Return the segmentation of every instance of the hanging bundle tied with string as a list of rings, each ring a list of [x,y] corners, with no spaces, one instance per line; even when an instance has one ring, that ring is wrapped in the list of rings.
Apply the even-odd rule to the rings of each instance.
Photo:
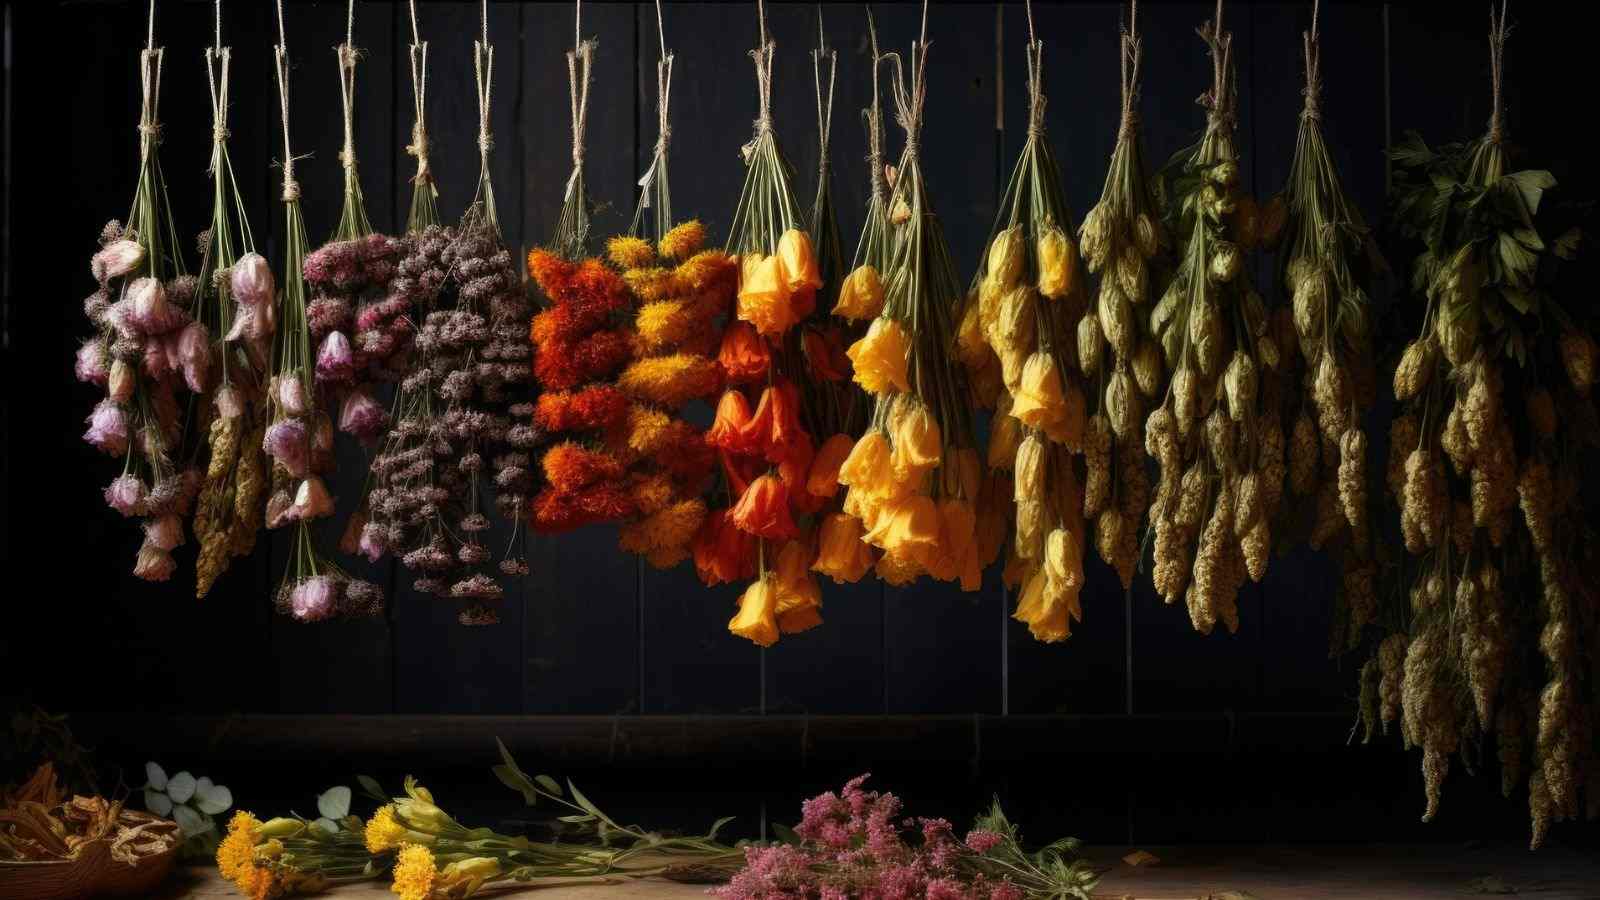
[[[1015,506],[1016,530],[1004,576],[1009,587],[1021,590],[1014,618],[1026,623],[1035,639],[1053,643],[1070,637],[1072,620],[1080,621],[1085,537],[1084,489],[1072,457],[1085,451],[1087,384],[1074,341],[1089,297],[1059,165],[1044,128],[1043,44],[1031,35],[1026,52],[1029,95],[1029,125],[1020,156],[1004,194],[956,333],[957,350],[975,385],[994,384],[996,409],[988,455],[991,470],[1015,473],[1009,486],[1003,478],[985,480],[985,487],[1011,487],[1003,496],[980,497],[980,507],[989,514]],[[1130,578],[1136,544],[1133,526],[1121,527],[1125,512],[1136,521],[1145,491],[1142,465],[1099,519],[1102,549]],[[1004,522],[989,527],[1003,534]]]
[[[1402,590],[1380,598],[1376,617],[1384,636],[1363,673],[1363,717],[1385,729],[1397,718],[1405,744],[1422,748],[1427,820],[1436,813],[1451,755],[1459,751],[1469,771],[1477,769],[1481,735],[1494,732],[1504,791],[1510,797],[1526,780],[1535,848],[1554,822],[1574,818],[1600,810],[1600,754],[1595,743],[1597,646],[1593,624],[1598,576],[1589,547],[1597,536],[1580,498],[1585,452],[1598,434],[1591,394],[1595,378],[1596,321],[1591,286],[1573,264],[1582,242],[1580,212],[1552,199],[1555,179],[1544,170],[1508,171],[1502,86],[1507,26],[1505,4],[1490,10],[1491,112],[1487,133],[1474,141],[1433,148],[1412,132],[1389,152],[1396,168],[1390,213],[1396,244],[1411,252],[1409,281],[1415,300],[1398,311],[1411,335],[1392,377],[1397,409],[1391,426],[1388,482],[1410,558]]]
[[[1289,488],[1302,502],[1285,504],[1280,518],[1309,520],[1283,531],[1309,534],[1312,547],[1339,544],[1342,574],[1330,639],[1330,652],[1336,655],[1359,644],[1363,627],[1375,621],[1377,564],[1371,557],[1367,481],[1369,442],[1362,421],[1376,394],[1376,375],[1370,334],[1373,314],[1370,289],[1373,274],[1383,266],[1370,231],[1344,187],[1323,136],[1321,102],[1322,83],[1318,15],[1314,5],[1311,29],[1304,33],[1305,101],[1299,120],[1298,139],[1287,186],[1264,208],[1263,217],[1272,217],[1269,250],[1277,250],[1278,276],[1291,303],[1293,331],[1285,336],[1298,345],[1299,354],[1289,353],[1282,363],[1299,371],[1291,377],[1302,389],[1281,394],[1281,420],[1293,423],[1289,460]]]
[[[334,423],[327,411],[327,396],[316,388],[315,373],[319,360],[313,351],[315,328],[306,299],[305,270],[308,246],[290,140],[290,68],[282,3],[277,7],[280,39],[274,52],[284,142],[282,196],[285,206],[285,253],[275,345],[267,397],[267,426],[261,445],[272,461],[270,494],[264,507],[267,528],[288,527],[291,531],[289,559],[274,600],[278,611],[302,623],[341,617],[377,616],[383,612],[383,596],[377,585],[351,577],[323,555],[314,542],[313,523],[334,513],[334,499],[324,479],[334,468]]]
[[[211,408],[201,407],[199,420],[210,419],[204,452],[204,481],[199,490],[193,530],[198,543],[196,594],[202,599],[234,558],[251,552],[261,522],[267,484],[262,442],[267,424],[266,383],[276,322],[275,284],[268,262],[258,253],[229,154],[227,119],[229,100],[231,49],[221,44],[221,1],[217,0],[216,43],[205,50],[213,118],[211,165],[213,208],[209,227],[202,235],[196,318],[213,338],[209,353]]]
[[[1100,276],[1096,300],[1077,325],[1075,341],[1079,366],[1093,386],[1089,393],[1089,416],[1084,438],[1085,476],[1083,513],[1094,528],[1096,549],[1128,586],[1143,546],[1138,538],[1151,499],[1143,456],[1151,448],[1177,447],[1158,435],[1147,446],[1145,410],[1160,402],[1166,389],[1166,370],[1161,350],[1149,328],[1151,300],[1162,293],[1168,274],[1170,249],[1149,184],[1138,120],[1142,43],[1138,31],[1137,4],[1132,2],[1120,39],[1121,119],[1100,201],[1086,215],[1079,232],[1080,250],[1088,274]],[[1164,480],[1157,494],[1157,506],[1166,503],[1174,484]]]
[[[589,94],[592,81],[593,58],[596,47],[595,39],[582,39],[581,24],[581,0],[575,3],[574,48],[566,53],[571,120],[572,170],[565,185],[560,215],[549,246],[564,258],[574,260],[584,257],[588,252],[593,205],[586,189],[584,161]]]
[[[200,481],[200,473],[182,466],[195,463],[183,450],[184,417],[178,393],[204,394],[211,386],[211,333],[196,317],[198,301],[197,280],[186,272],[159,159],[159,107],[164,50],[154,45],[155,4],[151,2],[148,44],[140,53],[142,91],[139,125],[139,175],[126,225],[114,219],[105,226],[89,267],[98,287],[84,302],[84,313],[95,333],[76,352],[76,378],[106,390],[88,418],[83,440],[122,463],[122,472],[104,489],[106,503],[125,516],[142,518],[145,538],[133,567],[136,577],[165,582],[177,568],[170,551],[186,540],[184,524]]]
[[[1273,524],[1285,477],[1285,435],[1280,411],[1295,345],[1292,321],[1283,310],[1273,318],[1252,283],[1245,257],[1260,242],[1258,207],[1244,192],[1236,143],[1237,91],[1232,35],[1224,27],[1221,0],[1213,20],[1198,29],[1212,59],[1212,85],[1199,101],[1208,113],[1201,142],[1178,153],[1158,176],[1157,188],[1166,204],[1164,228],[1172,234],[1178,260],[1170,283],[1150,314],[1150,324],[1173,378],[1164,399],[1145,422],[1145,441],[1160,465],[1160,484],[1151,517],[1155,534],[1155,587],[1169,604],[1184,598],[1194,629],[1208,635],[1219,621],[1231,631],[1238,629],[1237,593],[1245,582],[1265,577]]]
[[[428,42],[421,40],[415,0],[410,0],[409,9],[413,40],[409,47],[410,68],[413,93],[413,121],[410,141],[405,147],[406,153],[416,159],[416,170],[412,180],[412,195],[406,230],[408,234],[415,234],[440,223],[437,205],[438,191],[431,164],[430,152],[431,147],[426,120]]]
[[[883,552],[874,569],[887,584],[902,586],[924,575],[943,581],[958,581],[964,591],[978,590],[982,566],[976,521],[984,480],[975,441],[965,374],[952,358],[955,319],[963,294],[940,222],[933,208],[918,149],[926,100],[926,8],[924,4],[922,39],[912,44],[909,83],[894,55],[894,98],[906,143],[887,202],[891,210],[904,209],[904,216],[891,216],[893,233],[884,276],[884,305],[865,332],[848,350],[855,382],[875,398],[874,409],[865,433],[853,444],[837,470],[837,482],[848,489],[841,510],[860,524],[863,541]]]

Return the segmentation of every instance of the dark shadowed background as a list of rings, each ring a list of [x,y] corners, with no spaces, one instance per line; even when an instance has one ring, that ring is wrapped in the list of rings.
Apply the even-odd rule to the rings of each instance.
[[[142,2],[6,3],[4,437],[6,572],[0,639],[5,694],[71,713],[104,761],[136,769],[147,755],[230,783],[241,802],[273,813],[357,772],[428,774],[464,804],[503,814],[512,801],[486,773],[499,733],[529,769],[574,773],[605,807],[678,826],[736,813],[743,834],[798,816],[798,800],[868,768],[918,809],[964,819],[996,792],[1036,838],[1068,831],[1093,841],[1523,839],[1527,797],[1499,798],[1497,773],[1452,774],[1440,822],[1422,827],[1418,762],[1394,746],[1349,746],[1354,670],[1325,653],[1335,562],[1303,548],[1273,561],[1265,582],[1243,588],[1238,634],[1194,635],[1183,608],[1163,606],[1144,573],[1126,597],[1110,568],[1091,558],[1083,623],[1066,645],[1040,646],[1014,621],[996,570],[976,595],[935,584],[825,586],[825,626],[762,651],[724,631],[737,590],[701,588],[690,567],[659,573],[616,549],[613,528],[528,539],[533,574],[510,585],[499,627],[459,627],[453,606],[412,593],[395,563],[352,566],[391,589],[384,619],[303,627],[272,614],[268,597],[281,575],[283,534],[264,540],[201,603],[193,600],[192,554],[171,584],[144,584],[128,575],[141,535],[100,501],[115,466],[78,439],[95,391],[71,379],[95,237],[105,219],[125,217],[136,173]],[[1477,136],[1489,112],[1485,5],[1328,1],[1321,12],[1325,124],[1346,181],[1371,221],[1382,214],[1385,141],[1415,127],[1435,143]],[[929,11],[930,95],[922,150],[934,200],[965,278],[970,272],[1026,126],[1021,4],[940,2]],[[551,235],[571,160],[564,53],[573,40],[572,4],[492,1],[494,176],[509,243],[526,249]],[[753,3],[667,2],[664,29],[676,57],[670,162],[674,210],[724,236],[744,172],[737,154],[755,116]],[[626,228],[655,136],[656,21],[651,3],[584,3],[583,34],[598,38],[586,165],[601,235]],[[1117,123],[1117,3],[1039,3],[1034,18],[1044,46],[1050,127],[1077,217],[1098,198]],[[1551,4],[1513,3],[1507,75],[1510,136],[1572,196],[1595,196],[1591,157],[1573,135],[1575,92],[1593,89],[1588,39]],[[1301,41],[1310,3],[1236,2],[1227,5],[1239,66],[1245,182],[1261,197],[1286,179],[1302,100]],[[409,197],[411,102],[404,3],[358,1],[357,151],[370,215],[378,229],[402,228]],[[294,142],[307,226],[316,245],[338,220],[340,117],[333,46],[344,38],[345,2],[293,0],[287,7]],[[277,30],[267,0],[227,0],[223,38],[234,50],[230,146],[262,252],[282,264],[278,105],[270,63]],[[211,41],[211,2],[160,0],[156,34],[167,52],[161,107],[164,167],[181,228],[192,234],[209,218],[210,113],[201,52]],[[429,124],[443,215],[459,216],[478,175],[471,45],[479,30],[478,3],[420,0],[420,28],[430,44]],[[1158,163],[1196,137],[1211,66],[1193,29],[1212,14],[1209,2],[1142,3],[1146,58],[1142,118],[1148,158]],[[871,94],[862,5],[823,3],[823,27],[840,54],[831,167],[848,251],[853,248],[867,186],[860,112]],[[776,126],[809,204],[818,164],[812,67],[818,7],[779,1],[768,12],[778,49],[774,93]],[[883,45],[905,51],[917,28],[917,5],[876,4]],[[340,521],[358,496],[363,456],[353,445],[340,451]],[[1564,829],[1554,839],[1594,843],[1594,830]]]

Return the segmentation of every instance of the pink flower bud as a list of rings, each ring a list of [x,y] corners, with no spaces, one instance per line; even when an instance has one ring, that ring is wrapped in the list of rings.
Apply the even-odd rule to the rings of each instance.
[[[292,477],[303,477],[308,470],[309,450],[306,425],[297,419],[284,419],[272,424],[265,433],[263,440],[263,450],[286,469]]]
[[[366,388],[357,388],[347,394],[341,406],[339,422],[339,430],[352,435],[363,441],[368,441],[377,437],[382,433],[387,423],[385,411],[372,397]]]
[[[113,361],[106,383],[108,388],[108,398],[119,405],[126,404],[133,394],[136,386],[137,378],[137,372],[133,366],[121,359]]]
[[[150,544],[147,540],[138,552],[133,573],[136,577],[147,581],[162,582],[168,581],[176,569],[176,562],[168,552]]]
[[[125,312],[126,322],[138,332],[145,335],[160,335],[174,330],[186,322],[187,316],[167,299],[165,288],[154,278],[146,277],[136,280],[129,289],[126,301],[129,305]]]
[[[104,497],[108,505],[126,517],[141,514],[144,508],[147,491],[144,482],[135,475],[125,474],[113,480],[104,491]]]
[[[166,377],[172,370],[171,361],[167,346],[160,337],[146,339],[143,348],[143,368],[148,377],[155,381],[159,381]]]
[[[109,354],[103,342],[97,338],[83,342],[77,353],[74,366],[75,376],[79,381],[102,385],[106,384],[109,372],[107,362]]]
[[[108,455],[117,456],[127,451],[129,438],[127,418],[123,409],[111,400],[107,399],[99,402],[86,420],[90,426],[84,435],[84,440]]]
[[[167,552],[185,543],[182,521],[177,514],[168,514],[147,521],[144,526],[146,544]]]
[[[217,415],[223,418],[234,418],[243,414],[243,401],[238,390],[230,384],[225,384],[215,392],[214,399]]]
[[[319,382],[345,382],[353,377],[355,369],[354,353],[348,338],[342,331],[330,331],[323,340],[317,354],[316,367],[316,375]]]
[[[305,622],[319,621],[331,617],[334,612],[337,596],[337,586],[330,576],[315,576],[299,583],[292,591],[290,601],[291,614],[295,619]]]
[[[278,377],[274,387],[279,404],[287,415],[299,417],[306,414],[309,409],[309,404],[305,387],[301,379],[293,375]]]
[[[91,258],[91,271],[96,280],[102,284],[114,278],[123,276],[133,271],[144,259],[144,248],[136,242],[124,239],[115,241],[105,246]]]
[[[388,550],[385,529],[377,523],[367,523],[361,530],[358,546],[359,551],[365,555],[370,562],[378,562]]]
[[[189,323],[179,334],[176,343],[179,360],[186,384],[193,393],[205,393],[211,360],[209,331],[202,323],[195,321]]]
[[[252,251],[245,254],[236,261],[230,272],[230,284],[231,294],[236,303],[249,307],[271,307],[274,297],[274,278],[266,259],[261,255]]]
[[[292,518],[299,520],[311,520],[331,516],[334,512],[334,501],[321,478],[312,474],[301,482],[297,491],[291,513]]]

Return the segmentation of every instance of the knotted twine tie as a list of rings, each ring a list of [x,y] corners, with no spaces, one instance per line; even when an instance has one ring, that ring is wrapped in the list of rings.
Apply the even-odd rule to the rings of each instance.
[[[412,180],[414,184],[433,183],[429,159],[429,143],[425,119],[425,104],[427,81],[427,59],[428,43],[420,40],[415,0],[410,0],[409,6],[413,40],[410,46],[410,58],[414,106],[414,117],[411,142],[405,147],[406,153],[417,158],[417,170]],[[438,190],[434,187],[435,196]]]
[[[587,106],[592,74],[592,63],[595,41],[581,39],[581,0],[575,6],[575,48],[566,54],[569,77],[569,93],[571,112],[573,169],[566,187],[566,193],[569,198],[578,185],[583,170],[587,116]]]
[[[1042,87],[1042,42],[1038,41],[1035,34],[1031,0],[1025,4],[1029,31],[1029,42],[1026,54],[1027,72],[1029,95],[1029,120],[1027,133],[1030,138],[1042,137],[1044,130],[1044,114],[1046,101]]]
[[[867,159],[870,178],[872,201],[882,201],[886,191],[886,183],[883,153],[883,124],[880,97],[879,68],[884,58],[879,52],[874,20],[869,6],[867,12],[872,68],[873,93],[871,106],[863,112],[866,127],[868,148]]]
[[[741,155],[748,164],[760,140],[772,131],[771,96],[772,71],[775,43],[769,39],[766,24],[764,0],[758,0],[759,43],[757,48],[749,52],[754,64],[758,91],[758,115],[754,122],[754,133],[752,139],[741,148]]]
[[[1131,0],[1128,24],[1122,35],[1121,74],[1122,100],[1121,120],[1119,127],[1119,140],[1133,140],[1138,126],[1138,112],[1139,82],[1142,57],[1142,42],[1137,33],[1137,0]]]
[[[353,45],[353,10],[354,0],[347,0],[347,40],[335,49],[339,72],[342,107],[343,111],[344,143],[338,157],[345,171],[347,190],[356,177],[356,155],[354,138],[353,111],[355,88],[355,68],[360,56],[359,52]]]
[[[492,72],[494,49],[488,41],[486,0],[481,6],[481,40],[474,41],[474,67],[476,96],[478,103],[478,133],[477,142],[480,153],[481,174],[487,178],[489,154],[494,145],[490,128],[490,116],[492,93]]]
[[[1305,98],[1302,118],[1319,122],[1321,118],[1320,103],[1320,94],[1322,86],[1320,71],[1320,49],[1318,24],[1320,0],[1314,0],[1311,29],[1303,34],[1305,65],[1305,86],[1303,91]]]
[[[837,64],[837,51],[828,49],[822,23],[820,5],[818,9],[819,44],[817,49],[812,51],[817,107],[819,142],[819,162],[818,185],[826,181],[830,164],[829,151],[831,132],[831,115],[834,98]],[[826,58],[829,70],[826,95],[824,94],[821,73],[822,62]]]
[[[213,112],[213,152],[207,174],[214,174],[221,160],[222,148],[230,136],[227,126],[227,111],[229,96],[231,49],[221,45],[221,0],[216,0],[215,38],[213,47],[207,48],[204,53],[207,66],[209,90]]]
[[[905,132],[904,156],[908,163],[919,158],[920,131],[925,104],[926,92],[925,67],[928,45],[926,39],[927,0],[923,2],[921,39],[912,45],[912,78],[910,90],[906,89],[898,55],[893,56],[895,63],[895,98],[897,109],[897,121]]]
[[[155,0],[151,0],[149,7],[149,21],[146,47],[141,53],[141,80],[142,86],[141,113],[138,131],[140,136],[141,164],[147,163],[159,140],[159,101],[161,76],[165,49],[154,46]]]
[[[298,202],[300,196],[300,187],[294,176],[294,164],[296,157],[292,154],[290,138],[289,119],[289,61],[286,46],[286,34],[284,26],[283,0],[278,0],[277,6],[280,41],[275,47],[275,72],[279,89],[281,119],[284,143],[282,193],[282,200],[286,203]]]
[[[641,189],[640,206],[648,209],[651,205],[651,189],[659,171],[665,169],[670,135],[669,108],[674,55],[669,52],[665,43],[661,0],[656,0],[660,54],[657,65],[658,95],[658,139],[655,145],[650,166],[637,182]]]
[[[1492,104],[1488,138],[1495,143],[1503,142],[1504,124],[1504,101],[1503,97],[1504,49],[1508,34],[1507,23],[1507,0],[1502,0],[1500,13],[1497,20],[1492,2],[1490,7],[1491,27],[1489,38],[1491,61]]]
[[[1203,26],[1200,33],[1210,47],[1213,66],[1213,87],[1202,99],[1202,103],[1209,108],[1208,123],[1213,128],[1231,128],[1235,125],[1234,86],[1228,83],[1227,74],[1231,69],[1231,33],[1225,32],[1223,24],[1223,0],[1217,0],[1214,20]]]

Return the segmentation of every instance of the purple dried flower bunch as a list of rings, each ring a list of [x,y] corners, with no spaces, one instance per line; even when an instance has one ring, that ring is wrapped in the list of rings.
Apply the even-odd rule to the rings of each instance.
[[[1082,860],[1068,859],[1077,842],[1063,840],[1031,855],[1020,850],[1017,832],[996,806],[959,841],[950,822],[941,818],[903,817],[901,801],[892,794],[865,790],[866,774],[850,780],[838,794],[829,791],[802,803],[802,820],[793,830],[793,839],[785,843],[746,846],[746,866],[712,894],[725,900],[1023,900],[1027,898],[1088,898],[1097,879]]]
[[[302,270],[313,295],[306,314],[312,343],[316,348],[315,384],[326,394],[329,408],[339,408],[339,428],[368,444],[380,436],[388,425],[386,414],[373,395],[375,384],[399,381],[407,369],[414,331],[413,314],[423,287],[416,278],[399,277],[406,246],[403,240],[371,232],[355,238],[331,241],[307,256]]]

